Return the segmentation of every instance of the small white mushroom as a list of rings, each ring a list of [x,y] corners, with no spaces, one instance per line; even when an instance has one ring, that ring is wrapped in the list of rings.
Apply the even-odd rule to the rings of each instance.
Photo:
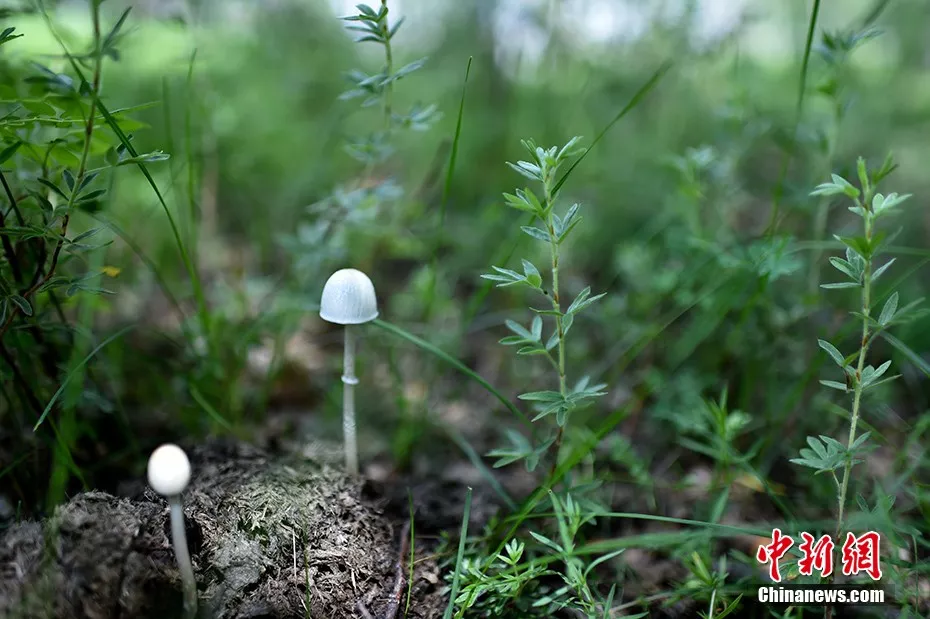
[[[185,619],[191,619],[196,615],[197,605],[197,589],[186,539],[183,510],[181,495],[188,485],[191,475],[191,467],[187,456],[181,448],[173,444],[164,444],[153,451],[148,462],[147,475],[149,484],[155,492],[166,497],[169,504],[172,540],[182,581],[183,591],[184,615]]]
[[[320,307],[320,315],[323,320],[345,326],[344,369],[342,379],[344,385],[343,422],[346,468],[350,474],[357,474],[359,469],[358,463],[355,412],[354,407],[354,386],[359,383],[355,373],[355,330],[351,326],[373,321],[378,315],[377,301],[374,287],[367,275],[355,269],[344,269],[334,272],[324,285]]]

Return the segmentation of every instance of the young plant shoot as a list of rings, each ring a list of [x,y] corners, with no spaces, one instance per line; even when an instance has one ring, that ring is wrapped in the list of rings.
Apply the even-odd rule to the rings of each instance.
[[[354,476],[359,473],[357,449],[356,428],[354,398],[354,388],[358,383],[358,379],[355,375],[355,354],[356,334],[353,326],[369,322],[377,318],[378,314],[376,295],[374,287],[367,275],[355,269],[342,269],[332,274],[324,285],[320,307],[321,319],[345,326],[344,367],[342,378],[344,385],[343,417],[344,445],[347,471]]]
[[[572,411],[607,392],[600,391],[607,385],[588,385],[589,378],[582,378],[572,389],[568,385],[566,371],[566,337],[577,314],[604,296],[600,294],[592,296],[590,287],[584,288],[564,311],[560,287],[561,247],[570,233],[581,220],[578,204],[574,204],[561,216],[555,213],[558,191],[568,172],[559,181],[556,177],[559,169],[567,160],[584,152],[583,148],[576,147],[581,137],[575,137],[563,146],[543,149],[530,140],[521,141],[533,160],[507,164],[526,178],[541,184],[542,200],[529,188],[515,190],[515,195],[503,194],[508,206],[532,214],[534,225],[520,226],[523,232],[547,247],[550,261],[550,280],[548,288],[539,269],[527,259],[522,260],[523,273],[492,265],[493,273],[482,275],[485,279],[497,282],[497,287],[524,286],[539,294],[549,306],[542,309],[531,308],[535,315],[528,328],[508,319],[506,326],[515,334],[500,340],[501,344],[520,347],[516,354],[543,356],[558,373],[558,390],[539,391],[520,394],[519,398],[536,404],[539,412],[532,421],[554,414],[558,429],[555,435],[536,446],[530,446],[523,440],[515,439],[516,449],[493,450],[489,455],[501,457],[495,466],[501,466],[523,458],[530,471],[536,467],[542,454],[554,443],[555,447],[552,469],[556,468],[565,426]],[[543,316],[552,316],[554,327],[548,338],[543,338]]]
[[[147,474],[149,484],[155,492],[166,497],[169,504],[172,540],[182,581],[184,618],[193,619],[197,611],[197,589],[187,544],[181,495],[190,481],[191,467],[187,456],[181,448],[172,444],[166,444],[157,448],[151,455],[148,463]]]
[[[898,377],[885,375],[891,364],[889,359],[876,368],[867,363],[868,352],[873,341],[878,335],[913,312],[916,303],[898,308],[898,292],[892,290],[879,312],[873,307],[876,283],[893,263],[894,258],[880,265],[878,260],[885,238],[878,232],[876,224],[911,196],[892,193],[886,196],[876,191],[877,186],[895,167],[890,156],[879,170],[869,171],[861,157],[857,165],[860,188],[834,173],[832,181],[820,185],[810,194],[817,196],[845,196],[853,203],[848,209],[862,219],[862,234],[855,236],[835,236],[846,247],[845,258],[832,257],[829,262],[845,278],[841,281],[820,285],[825,289],[856,289],[859,294],[859,306],[852,314],[859,323],[859,346],[852,354],[846,355],[835,345],[822,339],[817,342],[843,373],[844,381],[822,380],[823,385],[850,395],[852,399],[848,436],[845,444],[829,436],[807,437],[809,448],[800,449],[800,457],[790,460],[795,464],[815,469],[817,473],[829,473],[835,482],[837,497],[836,538],[841,536],[846,520],[846,509],[853,465],[863,462],[862,457],[869,448],[868,441],[870,433],[857,434],[863,406],[863,397],[866,392]]]

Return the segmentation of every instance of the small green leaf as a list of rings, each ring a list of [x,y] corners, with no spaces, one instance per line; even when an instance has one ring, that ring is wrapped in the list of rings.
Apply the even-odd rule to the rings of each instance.
[[[829,354],[829,355],[839,367],[843,367],[846,365],[844,357],[838,349],[826,340],[818,339],[818,343],[819,347]]]
[[[870,180],[867,171],[866,162],[864,158],[860,156],[857,160],[857,173],[860,183],[861,187],[868,192],[870,185]]]
[[[864,259],[869,261],[873,250],[870,241],[864,237],[843,237],[836,235],[833,236]]]
[[[824,385],[824,386],[844,392],[848,392],[848,387],[844,383],[840,383],[836,381],[826,380],[819,380],[820,384]]]
[[[527,341],[531,342],[537,340],[530,331],[515,321],[509,319],[504,322],[506,327]]]
[[[566,311],[566,314],[574,314],[581,311],[605,296],[607,295],[604,293],[590,297],[591,289],[587,287],[580,292]]]
[[[889,368],[891,364],[890,359],[882,364],[876,369],[871,373],[869,379],[866,384],[869,385],[874,384]]]
[[[546,343],[545,348],[548,351],[550,351],[558,345],[559,341],[559,336],[557,331],[554,331]]]
[[[526,282],[534,288],[539,288],[542,282],[542,278],[537,268],[527,260],[523,259],[522,262]]]
[[[31,317],[33,314],[33,309],[29,301],[20,295],[14,294],[9,297],[11,302],[15,304],[20,310],[25,315]]]
[[[551,402],[562,402],[564,401],[561,393],[554,391],[539,391],[535,392],[529,392],[518,395],[518,399],[526,401]]]
[[[835,174],[831,174],[834,184],[842,188],[844,194],[852,198],[856,198],[860,195],[860,191],[854,186],[841,176]]]
[[[896,258],[892,258],[888,263],[879,268],[872,274],[871,278],[873,282],[877,280],[891,265],[895,262]]]
[[[533,226],[521,226],[521,230],[529,236],[535,239],[548,243],[550,242],[550,237],[548,232]]]
[[[810,194],[812,196],[830,196],[843,194],[844,192],[843,188],[833,183],[824,183],[817,186]]]
[[[150,163],[164,161],[169,159],[170,155],[161,151],[154,151],[154,152],[143,154],[136,156],[123,159],[117,162],[115,166],[121,166],[133,164]]]
[[[857,283],[859,280],[859,273],[857,273],[853,265],[846,261],[835,257],[830,257],[829,262],[839,271],[847,275]]]
[[[12,144],[4,148],[0,153],[0,165],[1,165],[11,158],[16,152],[22,144],[22,141],[17,141]]]
[[[66,195],[63,191],[50,181],[44,178],[37,178],[36,181],[45,186],[61,197],[67,199]]]
[[[897,310],[899,294],[895,291],[888,299],[884,305],[879,317],[878,321],[880,325],[885,326],[889,324],[893,318]]]
[[[851,282],[839,282],[835,283],[820,284],[820,287],[826,289],[838,289],[855,288],[860,286],[860,284]]]
[[[541,317],[537,315],[533,319],[531,324],[531,328],[532,336],[535,341],[541,341],[542,330],[543,326],[543,322]]]

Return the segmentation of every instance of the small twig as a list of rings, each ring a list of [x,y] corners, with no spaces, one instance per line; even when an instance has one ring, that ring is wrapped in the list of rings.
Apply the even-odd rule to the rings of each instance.
[[[390,602],[386,610],[382,619],[396,619],[397,613],[401,602],[403,589],[405,583],[404,570],[404,558],[407,553],[409,540],[410,521],[408,520],[404,525],[401,534],[400,550],[397,561],[395,565],[395,583]]]
[[[365,606],[363,602],[360,599],[357,603],[357,609],[364,619],[374,619],[370,613]]]
[[[2,243],[3,249],[11,268],[13,272],[14,278],[17,284],[22,283],[23,277],[16,254],[8,236],[4,234],[0,240]],[[5,220],[3,214],[0,212],[0,229],[5,228]]]
[[[397,560],[395,564],[395,581],[389,603],[386,608],[380,619],[396,619],[401,602],[405,582],[404,571],[404,558],[408,551],[409,537],[409,533],[411,524],[409,520],[404,524],[401,534],[400,549]],[[357,601],[356,607],[364,619],[374,619],[361,599]]]
[[[293,557],[293,576],[296,580],[297,574],[297,562],[296,539],[296,532],[292,529],[292,535]]]
[[[18,200],[14,195],[2,171],[0,171],[0,182],[10,202],[10,209],[16,216],[17,221],[20,226],[24,225],[24,219],[18,205]]]

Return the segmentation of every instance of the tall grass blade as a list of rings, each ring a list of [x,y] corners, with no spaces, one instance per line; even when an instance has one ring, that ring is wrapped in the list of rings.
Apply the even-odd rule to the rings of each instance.
[[[528,418],[494,387],[476,372],[454,357],[443,351],[434,345],[399,327],[380,319],[376,319],[372,323],[388,332],[409,342],[441,359],[481,386],[496,398],[526,425],[531,426]]]
[[[124,328],[107,338],[98,345],[81,361],[70,371],[47,405],[34,426],[33,431],[36,431],[45,420],[48,414],[51,410],[70,382],[95,355],[102,349],[110,343],[135,328],[135,324]]]
[[[443,615],[444,619],[451,619],[453,616],[455,601],[458,595],[461,577],[461,570],[464,559],[464,554],[469,522],[472,497],[472,489],[470,486],[467,490],[465,503],[460,531],[460,536],[449,602]]]
[[[777,226],[781,200],[784,194],[784,189],[794,144],[801,118],[806,90],[807,78],[809,64],[820,6],[822,0],[815,0],[810,16],[807,35],[799,80],[798,94],[796,101],[795,114],[791,136],[792,143],[783,155],[774,194],[770,218],[767,228],[767,235],[774,234]]]

